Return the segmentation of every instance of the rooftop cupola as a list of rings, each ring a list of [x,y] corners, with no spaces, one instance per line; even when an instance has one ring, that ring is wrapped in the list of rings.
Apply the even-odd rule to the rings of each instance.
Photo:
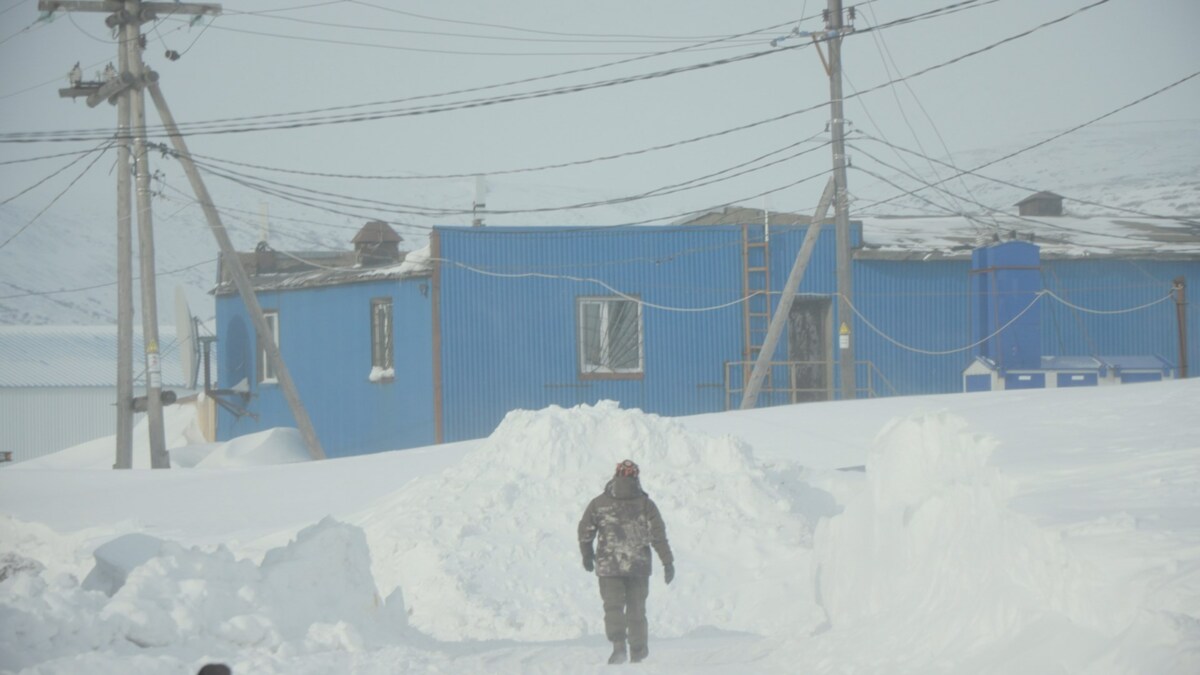
[[[373,220],[366,223],[353,238],[357,263],[362,266],[368,267],[392,264],[400,260],[399,244],[403,238],[383,221]]]

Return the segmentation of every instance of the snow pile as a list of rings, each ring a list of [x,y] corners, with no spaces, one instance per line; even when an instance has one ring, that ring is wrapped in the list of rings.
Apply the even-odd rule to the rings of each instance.
[[[195,468],[211,468],[268,465],[308,461],[312,458],[301,434],[298,429],[279,427],[237,437],[225,443],[219,444],[206,456],[195,464]]]
[[[172,468],[215,468],[270,465],[309,461],[311,456],[300,432],[293,428],[274,428],[238,437],[223,443],[207,443],[200,428],[196,405],[190,402],[163,406],[165,446],[170,455]],[[48,455],[13,464],[5,470],[48,469],[95,469],[112,470],[115,461],[116,435],[93,440]],[[150,469],[148,419],[144,414],[133,431],[132,469]]]
[[[378,596],[369,569],[370,557],[362,530],[328,519],[302,530],[289,545],[269,551],[260,565],[236,557],[223,546],[207,552],[138,534],[122,537],[97,550],[98,569],[82,584],[66,573],[47,579],[35,561],[24,560],[8,566],[9,576],[0,585],[0,668],[19,668],[56,659],[66,660],[97,650],[131,655],[147,649],[192,646],[199,652],[217,650],[229,653],[246,648],[305,653],[338,650],[354,652],[395,642],[405,628],[403,597],[397,591],[384,602]]]
[[[1115,549],[1098,548],[1095,541],[1071,542],[1064,531],[1043,526],[1011,507],[1015,483],[988,463],[997,441],[969,433],[964,419],[944,413],[895,420],[880,432],[860,483],[845,500],[843,513],[820,524],[816,536],[819,594],[833,630],[888,643],[899,661],[920,653],[918,672],[928,672],[928,654],[960,664],[978,663],[960,672],[1037,672],[1050,666],[1021,656],[1053,634],[1061,641],[1058,662],[1069,672],[1103,663],[1099,672],[1138,672],[1120,665],[1138,651],[1141,667],[1157,663],[1152,672],[1179,672],[1168,666],[1195,648],[1200,627],[1178,613],[1150,611],[1146,578],[1163,579],[1161,567]],[[1190,631],[1191,649],[1169,645]],[[1150,636],[1161,642],[1158,653],[1143,641]],[[976,651],[986,644],[990,653]]]
[[[440,475],[417,479],[358,518],[369,538],[381,590],[403,585],[413,626],[440,639],[496,639],[553,640],[603,633],[601,607],[595,577],[581,569],[575,528],[588,502],[602,490],[618,461],[630,457],[642,467],[642,485],[662,511],[676,560],[677,578],[670,587],[663,586],[657,567],[647,610],[654,634],[673,637],[703,626],[765,634],[805,634],[825,618],[814,603],[810,573],[812,523],[780,485],[783,479],[758,464],[744,445],[731,437],[715,438],[687,431],[677,422],[605,401],[592,406],[511,412],[482,446]]]

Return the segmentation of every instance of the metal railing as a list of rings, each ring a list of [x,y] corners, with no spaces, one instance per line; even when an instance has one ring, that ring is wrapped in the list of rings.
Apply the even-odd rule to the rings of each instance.
[[[825,361],[773,361],[768,363],[770,376],[764,379],[764,383],[760,390],[756,407],[763,407],[808,402],[837,400],[841,398],[836,376],[838,364]],[[871,361],[855,361],[858,386],[856,398],[872,398],[897,395],[895,388]],[[744,391],[744,387],[753,369],[754,361],[731,361],[724,364],[725,401],[727,410],[739,409]]]

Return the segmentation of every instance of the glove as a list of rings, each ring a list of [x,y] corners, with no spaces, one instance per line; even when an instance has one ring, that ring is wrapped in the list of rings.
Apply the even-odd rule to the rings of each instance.
[[[664,566],[664,579],[665,583],[669,585],[673,580],[675,575],[675,571],[673,563],[666,563]]]
[[[592,572],[594,569],[594,550],[591,542],[580,542],[580,547],[582,558],[582,562],[584,569],[588,572]]]

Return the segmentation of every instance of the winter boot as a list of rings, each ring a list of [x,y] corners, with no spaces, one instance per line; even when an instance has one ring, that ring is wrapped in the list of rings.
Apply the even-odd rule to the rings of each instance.
[[[626,644],[623,640],[618,642],[613,642],[614,647],[613,651],[608,660],[609,665],[623,664],[627,659],[626,648]]]
[[[647,646],[633,647],[630,652],[630,660],[634,663],[638,663],[644,660],[648,655],[649,651]]]

